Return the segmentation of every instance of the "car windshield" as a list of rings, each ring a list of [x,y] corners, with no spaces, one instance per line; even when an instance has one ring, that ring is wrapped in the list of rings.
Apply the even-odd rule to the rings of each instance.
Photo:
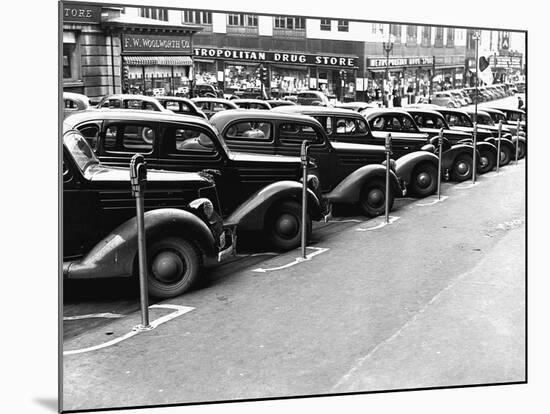
[[[63,140],[64,144],[71,154],[75,162],[83,173],[91,165],[99,164],[99,160],[95,155],[93,151],[82,135],[77,131],[69,131],[64,135]]]

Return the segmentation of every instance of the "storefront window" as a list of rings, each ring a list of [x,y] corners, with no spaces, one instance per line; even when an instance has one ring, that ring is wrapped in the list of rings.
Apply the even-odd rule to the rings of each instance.
[[[131,65],[128,68],[128,82],[129,88],[128,92],[134,94],[141,94],[153,96],[175,96],[186,96],[189,92],[190,85],[189,78],[189,66],[171,66],[149,65],[145,66]]]
[[[194,72],[195,74],[195,81],[200,84],[200,83],[204,83],[217,85],[217,82],[222,80],[217,78],[217,74],[216,65],[214,62],[204,62],[195,60]]]
[[[260,87],[261,83],[256,73],[257,65],[246,65],[232,64],[230,65],[226,65],[225,70],[225,85],[224,83],[225,91],[228,93],[237,89]]]
[[[301,70],[291,68],[273,67],[272,66],[271,89],[272,96],[277,97],[282,97],[286,95],[296,94],[300,91],[307,90],[309,89],[309,74],[307,69]]]

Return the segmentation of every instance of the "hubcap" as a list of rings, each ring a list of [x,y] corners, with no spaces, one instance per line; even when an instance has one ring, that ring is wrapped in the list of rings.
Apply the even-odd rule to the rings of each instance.
[[[155,278],[164,282],[172,282],[180,277],[183,272],[185,266],[180,256],[172,251],[166,251],[158,254],[154,259],[152,265],[152,271]]]
[[[299,222],[295,216],[287,213],[280,215],[275,224],[275,229],[276,233],[283,237],[287,238],[291,238],[295,236],[298,232],[299,228]]]
[[[481,167],[484,168],[488,166],[489,162],[487,157],[486,156],[482,156],[480,160]]]
[[[426,188],[430,186],[432,182],[432,178],[430,174],[426,172],[422,172],[417,176],[416,180],[418,185],[422,188]]]
[[[463,175],[468,173],[469,171],[469,167],[468,163],[462,161],[457,164],[457,170],[459,174]]]
[[[374,207],[379,207],[384,204],[385,199],[383,190],[377,189],[373,189],[368,193],[367,200],[368,204]]]
[[[506,154],[505,152],[501,152],[500,155],[500,161],[503,162],[506,160]]]

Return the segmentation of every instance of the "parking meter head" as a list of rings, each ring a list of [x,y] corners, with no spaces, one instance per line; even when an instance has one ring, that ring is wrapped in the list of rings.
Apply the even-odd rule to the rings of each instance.
[[[139,196],[141,192],[145,189],[145,185],[147,177],[146,163],[144,157],[140,154],[135,154],[132,158],[130,164],[130,177],[133,196],[135,197]]]
[[[386,152],[390,152],[391,154],[391,142],[392,138],[391,137],[391,133],[388,133],[385,140],[385,148]]]

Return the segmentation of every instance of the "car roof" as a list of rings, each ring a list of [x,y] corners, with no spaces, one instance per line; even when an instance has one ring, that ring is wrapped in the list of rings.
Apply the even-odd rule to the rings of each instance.
[[[506,114],[501,110],[493,108],[483,107],[482,110],[490,114],[490,113],[494,113],[504,115]]]
[[[373,117],[379,115],[388,114],[395,114],[406,115],[410,116],[410,115],[405,109],[399,108],[368,108],[362,111],[361,110],[361,114],[366,117]]]
[[[510,108],[505,108],[495,107],[497,108],[492,108],[498,110],[502,112],[513,112],[518,113],[525,114],[525,111],[520,109]]]
[[[192,102],[192,100],[188,98],[176,96],[159,96],[154,98],[160,101],[163,100],[165,100],[181,101],[186,102]]]
[[[103,98],[102,99],[102,100],[107,99],[131,99],[149,101],[156,101],[156,98],[151,96],[134,94],[111,94],[113,95],[108,95]]]
[[[489,116],[490,118],[490,114],[483,109],[478,109],[477,113],[482,115]],[[466,112],[470,115],[474,114],[475,112],[475,110],[473,109],[469,109],[464,112]]]
[[[424,108],[410,107],[405,110],[410,113],[412,112],[417,113],[422,113],[434,115],[442,117],[442,114],[436,110],[434,109]]]
[[[236,103],[268,103],[267,101],[260,99],[246,98],[240,99],[240,98],[238,99],[232,99],[231,102]]]
[[[437,112],[453,113],[457,113],[468,116],[468,113],[464,110],[453,108],[442,107],[435,110],[439,111]]]
[[[349,109],[343,108],[328,107],[313,105],[296,105],[292,106],[286,106],[274,108],[272,110],[273,112],[306,114],[311,113],[322,115],[320,114],[333,115],[351,115],[355,117],[363,117],[357,112]]]
[[[197,97],[190,99],[194,102],[209,102],[224,103],[224,104],[229,102],[230,106],[232,104],[234,105],[231,101],[223,98],[200,97],[199,97]]]
[[[289,113],[285,113],[281,111],[269,110],[271,111],[252,109],[248,110],[236,109],[231,110],[221,111],[215,114],[210,118],[210,122],[220,131],[230,122],[237,118],[259,120],[259,121],[266,120],[277,120],[300,121],[304,121],[318,123],[318,121],[307,115]]]
[[[65,122],[69,125],[74,126],[86,121],[99,119],[104,120],[146,121],[185,122],[190,122],[211,128],[210,123],[203,119],[195,116],[179,114],[168,112],[149,111],[128,109],[93,109],[72,114],[65,118]]]

